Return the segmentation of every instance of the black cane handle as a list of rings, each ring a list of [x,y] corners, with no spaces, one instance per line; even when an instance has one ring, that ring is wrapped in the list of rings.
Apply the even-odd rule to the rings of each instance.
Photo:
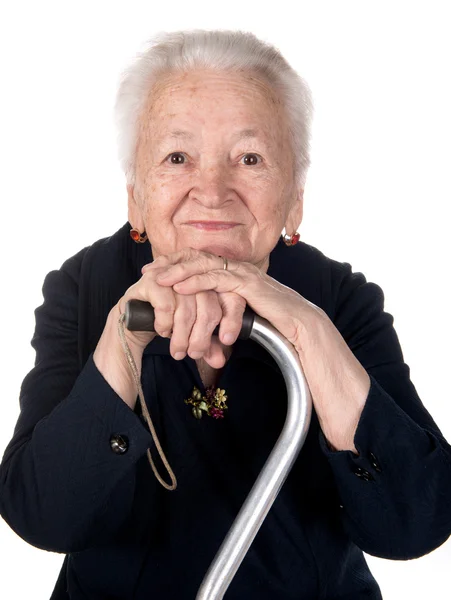
[[[125,326],[131,331],[147,331],[151,332],[155,331],[154,326],[155,315],[153,306],[148,302],[140,300],[135,299],[127,301],[125,308]],[[255,313],[247,304],[243,316],[242,326],[238,338],[244,340],[249,339],[252,329],[254,321]],[[218,324],[213,332],[213,335],[219,335],[219,326]]]

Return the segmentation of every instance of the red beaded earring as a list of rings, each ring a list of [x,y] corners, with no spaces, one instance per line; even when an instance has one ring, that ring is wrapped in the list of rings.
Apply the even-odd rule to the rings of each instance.
[[[144,243],[148,239],[145,230],[141,235],[140,232],[136,228],[132,228],[130,231],[130,237],[137,243]]]
[[[300,238],[300,234],[297,232],[291,235],[283,234],[283,239],[284,243],[288,246],[290,246],[294,245],[298,243]]]

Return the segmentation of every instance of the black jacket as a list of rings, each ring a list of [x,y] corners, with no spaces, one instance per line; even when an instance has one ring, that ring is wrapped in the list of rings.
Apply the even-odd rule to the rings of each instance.
[[[152,260],[150,244],[137,245],[130,239],[128,222],[118,232],[83,249],[45,277],[43,304],[36,309],[36,329],[31,343],[36,352],[36,364],[23,381],[20,396],[20,416],[0,467],[0,513],[19,536],[37,548],[67,554],[51,600],[176,599],[193,600],[208,568],[279,435],[286,415],[286,392],[281,373],[273,359],[256,342],[237,340],[218,385],[228,393],[228,410],[224,419],[195,419],[185,401],[194,385],[204,390],[194,359],[173,360],[169,353],[169,339],[156,337],[144,351],[142,377],[144,394],[163,449],[179,482],[176,491],[165,490],[153,475],[146,453],[148,447],[163,479],[170,482],[137,403],[134,412],[121,400],[96,368],[92,356],[110,310],[129,287],[141,277],[141,266]],[[292,469],[227,592],[228,600],[291,600],[381,598],[379,587],[370,573],[362,551],[381,557],[398,560],[420,557],[441,545],[451,534],[451,448],[418,397],[402,355],[392,316],[383,310],[384,292],[349,265],[331,259],[304,242],[287,248],[281,239],[271,254],[268,275],[295,290],[326,312],[370,376],[372,386],[353,441],[361,455],[328,449],[314,410],[307,439]],[[123,436],[129,447],[123,455],[114,452],[110,440],[116,433]]]

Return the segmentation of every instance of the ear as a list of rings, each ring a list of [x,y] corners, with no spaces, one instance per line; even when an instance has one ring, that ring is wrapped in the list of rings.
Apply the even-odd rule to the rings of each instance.
[[[145,229],[145,225],[141,210],[140,204],[135,197],[135,190],[133,185],[127,185],[128,205],[128,220],[132,227],[138,229],[138,231],[142,233]]]
[[[288,214],[285,225],[286,232],[289,236],[297,231],[302,221],[303,215],[303,199],[304,189],[300,188],[294,201],[293,202]]]

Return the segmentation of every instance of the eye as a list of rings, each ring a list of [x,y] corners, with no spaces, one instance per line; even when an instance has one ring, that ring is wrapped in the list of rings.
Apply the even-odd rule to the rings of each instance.
[[[246,162],[245,164],[248,166],[253,166],[257,164],[262,160],[260,156],[258,154],[252,153],[247,153],[247,154],[243,156],[241,160],[244,159],[248,159],[248,157],[251,157],[251,162]]]
[[[172,164],[184,164],[184,160],[182,161],[179,159],[183,158],[183,160],[185,158],[183,153],[181,152],[173,152],[166,158],[166,162],[169,159],[171,159],[170,162]],[[175,160],[171,160],[173,159],[175,159]]]

